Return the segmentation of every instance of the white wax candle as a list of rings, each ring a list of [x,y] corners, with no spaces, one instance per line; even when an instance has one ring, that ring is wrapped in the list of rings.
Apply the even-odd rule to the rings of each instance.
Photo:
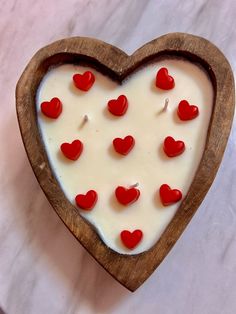
[[[98,200],[94,209],[88,212],[78,209],[83,217],[93,224],[103,240],[109,247],[118,252],[128,254],[136,254],[147,250],[155,244],[173,217],[180,203],[165,207],[161,204],[159,196],[159,187],[163,184],[167,184],[182,191],[184,197],[191,184],[203,153],[213,102],[213,91],[211,83],[203,70],[188,61],[176,60],[164,60],[148,66],[138,71],[125,81],[121,86],[107,77],[92,69],[86,67],[70,65],[63,65],[49,71],[43,80],[39,89],[37,99],[38,122],[51,165],[60,184],[67,198],[75,205],[74,199],[77,194],[83,194],[92,189],[98,193]],[[114,195],[117,186],[129,187],[137,183],[141,194],[138,200],[130,206],[125,207],[119,204]],[[71,142],[76,139],[82,140],[84,147],[83,153],[77,161],[67,161],[60,152],[60,145],[64,142]],[[55,120],[46,119],[39,110],[41,102],[49,100],[54,97],[58,97],[63,105],[63,110],[60,116]],[[184,153],[178,157],[168,158],[163,152],[162,145],[165,138],[170,135],[185,142],[186,148]],[[88,69],[94,73],[96,80],[91,89],[87,92],[79,91],[73,84],[72,78],[75,73],[82,73]],[[176,113],[178,104],[184,98],[191,104],[197,105],[200,113],[196,119],[189,121],[180,121]],[[129,250],[124,247],[120,240],[120,232],[126,229],[132,231],[136,229],[143,230],[143,239],[135,249]],[[107,101],[117,98],[121,94],[125,94],[130,104],[125,115],[121,117],[115,117],[107,110]],[[166,92],[155,87],[156,71],[162,67],[168,68],[170,74],[175,80],[175,88]],[[123,138],[128,135],[132,135],[135,139],[135,146],[127,156],[120,156],[113,150],[112,143],[113,139],[118,137]],[[81,123],[85,115],[90,118],[81,128]],[[162,112],[167,97],[169,101],[168,109]]]

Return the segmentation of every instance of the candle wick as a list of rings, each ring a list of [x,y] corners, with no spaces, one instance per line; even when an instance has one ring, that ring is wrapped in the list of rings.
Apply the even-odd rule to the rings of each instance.
[[[80,128],[82,128],[89,120],[89,119],[88,115],[85,114],[81,123]]]
[[[169,100],[167,97],[165,100],[165,104],[163,110],[164,112],[167,111],[169,102]]]
[[[130,188],[134,188],[139,186],[139,185],[138,181],[137,183],[130,185]]]
[[[166,97],[164,106],[157,114],[159,115],[167,111],[168,109],[169,102],[169,98],[167,98]]]

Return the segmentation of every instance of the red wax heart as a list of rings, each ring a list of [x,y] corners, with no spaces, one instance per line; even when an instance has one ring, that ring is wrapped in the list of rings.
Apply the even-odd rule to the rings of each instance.
[[[167,137],[166,137],[164,141],[163,148],[164,151],[168,157],[175,157],[183,153],[185,149],[185,145],[183,141],[175,141],[173,137],[169,136]]]
[[[139,196],[140,196],[140,192],[139,190],[135,188],[131,188],[127,189],[121,186],[118,186],[115,191],[116,199],[117,197],[118,202],[125,206],[133,203],[138,200]]]
[[[111,113],[116,116],[121,116],[125,114],[128,108],[128,101],[126,96],[124,95],[120,95],[117,99],[113,99],[109,101],[108,102],[108,109],[110,112]]]
[[[75,74],[73,77],[74,85],[79,89],[83,91],[87,91],[91,88],[95,81],[95,77],[93,73],[91,71],[87,71],[82,74]]]
[[[96,191],[92,190],[90,190],[84,195],[85,194],[80,194],[75,197],[75,201],[77,205],[77,206],[85,210],[91,210],[96,204],[98,197]]]
[[[123,155],[126,155],[131,151],[135,144],[135,141],[133,137],[129,135],[124,138],[125,139],[119,138],[115,138],[113,141],[113,145],[116,152]]]
[[[177,112],[180,119],[184,121],[191,120],[197,117],[199,113],[198,107],[194,105],[190,105],[187,100],[183,100],[179,103]]]
[[[180,191],[176,189],[171,189],[167,184],[163,184],[160,188],[159,191],[160,197],[163,205],[166,206],[173,204],[181,200],[182,199],[182,195],[181,191]]]
[[[132,249],[138,245],[138,244],[141,240],[143,236],[143,234],[141,230],[138,229],[132,232],[128,231],[129,230],[124,230],[120,233],[120,237],[123,243],[127,248]]]
[[[83,150],[83,143],[79,140],[75,140],[71,143],[63,143],[61,146],[61,150],[65,157],[71,160],[77,160],[80,156]]]
[[[174,88],[175,84],[174,80],[172,76],[168,75],[168,72],[167,68],[163,67],[157,72],[156,79],[156,86],[161,89],[165,90],[169,90]]]
[[[51,101],[46,101],[41,103],[41,112],[46,116],[50,118],[54,119],[58,118],[62,111],[62,104],[59,98],[55,97],[50,100]]]

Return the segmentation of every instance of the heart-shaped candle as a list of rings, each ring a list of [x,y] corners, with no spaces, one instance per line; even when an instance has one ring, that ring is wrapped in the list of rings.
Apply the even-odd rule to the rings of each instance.
[[[85,38],[75,38],[63,40],[48,46],[35,55],[23,74],[17,86],[17,110],[22,135],[31,164],[42,188],[56,211],[71,231],[108,272],[129,289],[133,291],[145,280],[160,263],[177,240],[202,201],[214,178],[225,148],[233,117],[234,101],[234,89],[232,72],[229,65],[217,48],[204,39],[184,34],[169,34],[146,45],[130,56],[114,47],[96,40]],[[127,147],[120,149],[123,154],[128,152],[127,157],[119,156],[111,144],[114,139],[125,139],[128,134],[132,134],[136,144],[131,153]],[[115,197],[114,191],[118,186],[135,191],[136,195]],[[197,119],[189,107],[177,106],[181,100],[186,100],[190,107],[193,103],[199,110]],[[85,147],[82,153],[82,148],[70,151],[72,139],[78,139]],[[169,183],[164,192],[157,193],[159,187],[165,182]],[[182,203],[175,187],[184,195]],[[63,109],[58,101],[54,103],[53,98],[60,99]],[[176,140],[180,140],[185,144],[180,147]],[[60,150],[61,144],[67,144],[65,149]],[[164,141],[169,135],[173,140]],[[136,71],[141,64],[146,66]],[[165,104],[168,97],[168,109]],[[148,60],[154,61],[147,65]],[[189,121],[185,122],[186,115]]]

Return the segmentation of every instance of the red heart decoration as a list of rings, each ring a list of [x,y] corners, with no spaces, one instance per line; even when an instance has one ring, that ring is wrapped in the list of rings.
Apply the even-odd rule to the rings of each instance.
[[[108,109],[110,112],[111,113],[116,116],[123,116],[126,112],[128,108],[128,101],[126,96],[124,95],[120,95],[117,99],[113,99],[108,101]]]
[[[194,119],[195,118],[199,115],[199,111],[198,107],[194,105],[190,105],[187,100],[183,100],[179,103],[177,112],[180,119],[181,120],[185,121]]]
[[[87,71],[82,74],[75,74],[73,77],[74,85],[79,89],[83,91],[87,91],[91,88],[95,81],[95,77],[93,73],[91,71]]]
[[[181,191],[180,191],[176,189],[172,189],[166,184],[162,184],[159,190],[159,194],[163,205],[166,206],[173,204],[181,200],[182,199],[182,195]]]
[[[50,118],[54,119],[58,118],[62,111],[62,104],[59,98],[55,97],[50,100],[51,101],[46,101],[41,103],[41,112],[46,116]]]
[[[91,210],[96,204],[98,197],[96,191],[93,190],[89,190],[85,195],[83,194],[79,194],[75,197],[75,201],[78,207],[79,207],[85,210]]]
[[[156,86],[161,89],[165,90],[169,90],[174,88],[175,84],[174,79],[172,76],[168,75],[168,71],[167,68],[163,67],[157,72],[156,79]]]
[[[143,236],[143,234],[141,230],[138,229],[132,232],[131,232],[127,230],[123,230],[120,235],[121,240],[126,247],[130,249],[133,249],[141,240]]]
[[[83,143],[79,140],[75,140],[71,143],[63,143],[60,148],[65,157],[71,160],[77,160],[80,156],[83,150]]]
[[[169,136],[167,137],[166,137],[164,141],[163,148],[164,151],[168,157],[175,157],[183,153],[185,149],[185,145],[183,141],[177,140],[179,141],[175,141],[173,137]]]
[[[127,189],[121,186],[118,186],[115,191],[116,199],[117,197],[118,202],[125,206],[129,205],[133,203],[138,200],[139,196],[140,196],[140,192],[139,190],[135,188],[131,188]]]
[[[126,155],[131,151],[135,144],[135,142],[134,138],[130,135],[129,135],[124,138],[125,139],[119,138],[115,138],[113,141],[113,146],[116,152],[123,155]]]

